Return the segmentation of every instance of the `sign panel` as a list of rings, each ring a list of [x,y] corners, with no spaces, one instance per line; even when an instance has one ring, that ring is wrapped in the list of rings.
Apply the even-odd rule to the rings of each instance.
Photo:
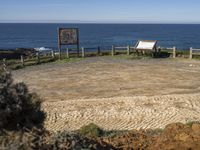
[[[144,49],[153,50],[154,47],[156,43],[156,41],[139,41],[138,46],[137,44],[137,49]]]
[[[62,45],[79,45],[78,29],[76,28],[59,28],[59,44]]]

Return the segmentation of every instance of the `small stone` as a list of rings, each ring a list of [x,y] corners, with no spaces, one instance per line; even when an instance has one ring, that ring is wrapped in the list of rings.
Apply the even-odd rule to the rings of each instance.
[[[189,135],[185,133],[181,133],[181,134],[176,135],[175,139],[182,141],[187,141],[187,140],[190,136]]]
[[[191,67],[194,67],[194,65],[192,64],[188,65]]]
[[[200,135],[200,124],[193,123],[195,124],[192,125],[192,129],[195,133],[199,133]]]

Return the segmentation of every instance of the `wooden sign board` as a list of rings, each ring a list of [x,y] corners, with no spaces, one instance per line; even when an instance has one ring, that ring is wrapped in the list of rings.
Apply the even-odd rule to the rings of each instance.
[[[157,41],[138,41],[136,48],[136,49],[145,50],[154,50],[156,45]]]
[[[79,32],[77,28],[59,28],[59,32],[58,35],[59,33],[58,37],[59,41],[59,45],[79,45]]]
[[[76,45],[77,47],[77,54],[79,57],[79,32],[78,28],[58,28],[58,41],[59,55],[59,59],[61,59],[61,46],[64,45]]]

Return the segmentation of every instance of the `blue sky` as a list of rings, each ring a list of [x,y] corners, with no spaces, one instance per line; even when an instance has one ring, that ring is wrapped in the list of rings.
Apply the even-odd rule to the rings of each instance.
[[[200,23],[200,8],[200,0],[0,0],[0,22],[88,22],[117,23]]]

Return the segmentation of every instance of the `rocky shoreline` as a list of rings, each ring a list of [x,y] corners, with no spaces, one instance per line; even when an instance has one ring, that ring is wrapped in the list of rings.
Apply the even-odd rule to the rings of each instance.
[[[8,50],[4,49],[0,49],[0,59],[5,59],[3,58],[10,59],[19,59],[21,55],[28,56],[35,54],[37,51],[33,48],[17,48],[15,49],[6,49]]]

